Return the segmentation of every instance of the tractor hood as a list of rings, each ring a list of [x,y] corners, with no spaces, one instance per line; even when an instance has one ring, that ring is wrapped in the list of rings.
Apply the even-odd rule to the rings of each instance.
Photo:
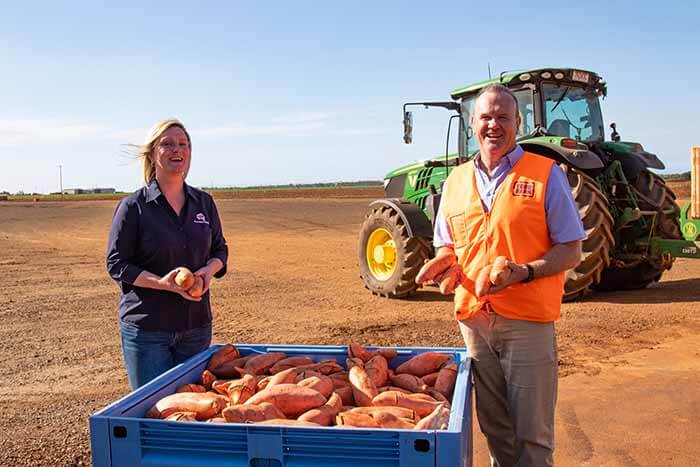
[[[437,162],[445,162],[445,156],[439,156],[434,158],[417,161],[407,165],[398,168],[386,174],[384,178],[386,180],[402,175],[413,173],[417,172],[417,171],[426,167],[426,162],[434,161]],[[448,156],[448,160],[451,166],[452,161],[457,158],[457,154],[452,154]]]
[[[629,157],[639,159],[645,166],[649,168],[661,170],[665,169],[665,165],[655,154],[645,151],[641,144],[637,142],[607,142],[607,141],[600,144],[603,149],[612,153],[619,157]]]

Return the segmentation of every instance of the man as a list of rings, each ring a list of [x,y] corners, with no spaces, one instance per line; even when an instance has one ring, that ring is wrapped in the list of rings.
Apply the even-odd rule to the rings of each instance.
[[[446,180],[435,227],[434,244],[437,249],[436,257],[423,267],[416,279],[420,283],[432,281],[440,283],[442,293],[455,292],[455,313],[471,357],[479,425],[487,440],[493,466],[553,466],[554,433],[554,414],[557,392],[557,355],[554,323],[559,317],[565,271],[576,266],[580,260],[581,241],[586,236],[565,175],[553,160],[522,151],[515,141],[520,121],[516,97],[505,86],[493,85],[482,90],[476,101],[470,123],[479,143],[480,151],[473,161],[457,167]],[[510,276],[502,285],[491,287],[485,296],[476,296],[475,281],[482,268],[491,263],[499,256],[506,256]]]

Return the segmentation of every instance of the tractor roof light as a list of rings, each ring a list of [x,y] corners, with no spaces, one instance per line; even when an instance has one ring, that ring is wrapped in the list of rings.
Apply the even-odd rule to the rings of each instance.
[[[561,140],[561,145],[566,148],[570,149],[574,149],[577,148],[578,144],[575,140],[568,138],[566,138]]]
[[[531,76],[531,74],[529,73],[524,73],[520,75],[519,78],[522,81],[526,81],[530,80]]]
[[[554,74],[554,77],[558,80],[559,80],[563,79],[565,75],[561,72],[558,72]]]
[[[546,71],[541,73],[541,77],[545,79],[551,79],[552,75],[552,73],[548,71]]]

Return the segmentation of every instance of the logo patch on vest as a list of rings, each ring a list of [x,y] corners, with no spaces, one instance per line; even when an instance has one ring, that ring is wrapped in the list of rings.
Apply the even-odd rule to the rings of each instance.
[[[516,196],[528,197],[530,198],[534,197],[535,189],[535,183],[528,181],[519,181],[515,183],[513,190],[513,195]]]

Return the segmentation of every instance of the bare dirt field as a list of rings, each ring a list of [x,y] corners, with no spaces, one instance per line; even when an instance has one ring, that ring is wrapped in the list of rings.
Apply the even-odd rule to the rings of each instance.
[[[104,251],[115,200],[66,203],[0,203],[0,375],[0,465],[79,465],[91,463],[87,416],[129,391],[120,353],[116,309],[118,290],[105,271]],[[229,274],[212,285],[215,342],[310,344],[346,344],[350,338],[370,345],[463,346],[451,312],[450,300],[429,287],[409,300],[391,301],[371,296],[359,281],[356,264],[357,232],[370,198],[376,197],[375,190],[349,198],[221,199],[217,201],[230,249]],[[623,459],[616,463],[595,462],[596,437],[582,432],[584,412],[572,412],[571,404],[603,375],[625,381],[634,362],[655,362],[644,353],[664,348],[672,358],[700,360],[696,346],[685,353],[671,345],[697,341],[700,334],[700,261],[679,260],[660,282],[645,290],[596,294],[579,303],[565,304],[558,328],[561,380],[559,425],[564,443],[558,465],[684,465],[688,458],[648,457],[618,449],[600,450],[603,459]],[[665,390],[688,396],[690,426],[660,419],[655,422],[673,438],[682,440],[699,434],[700,402],[696,385],[674,387],[675,379],[665,383]],[[641,395],[658,409],[673,407],[674,398],[660,400],[651,393]],[[608,429],[624,431],[619,419],[609,418]],[[603,396],[588,392],[595,406]],[[476,460],[484,459],[483,442],[479,453]],[[475,439],[480,436],[475,423]]]

